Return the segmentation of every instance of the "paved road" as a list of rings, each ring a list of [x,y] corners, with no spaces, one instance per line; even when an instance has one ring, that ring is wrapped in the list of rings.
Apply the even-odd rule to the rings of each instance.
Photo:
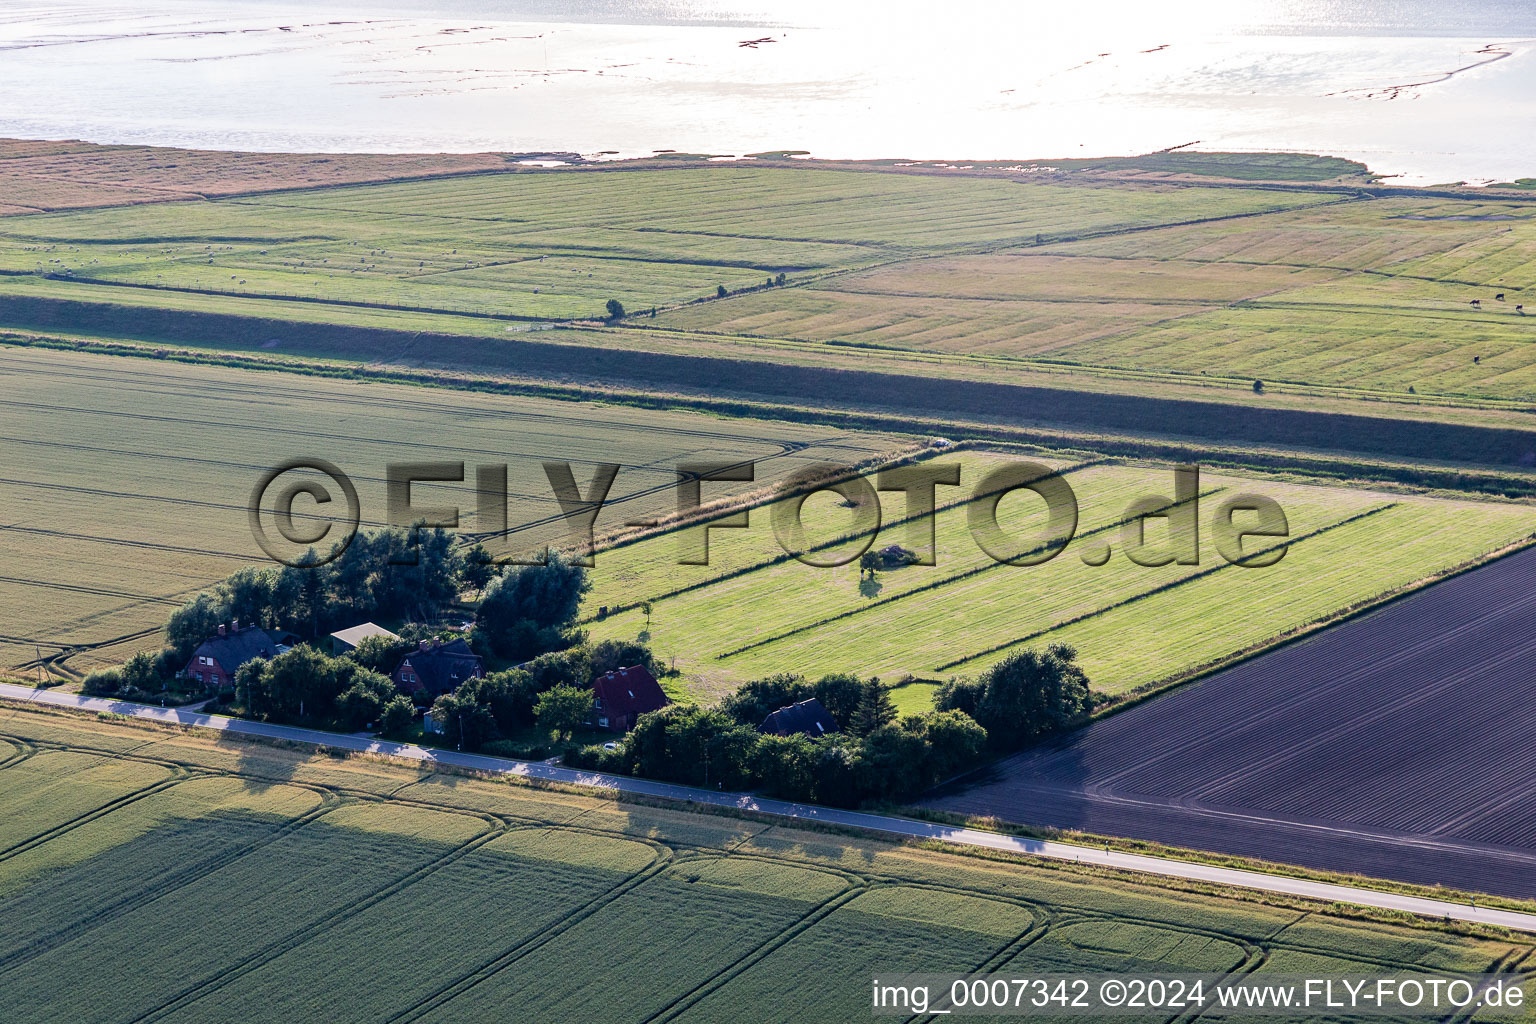
[[[1404,911],[1430,917],[1491,924],[1536,933],[1536,914],[1526,914],[1393,894],[1262,873],[1023,838],[896,817],[808,805],[732,792],[716,792],[685,786],[466,753],[432,749],[356,736],[244,720],[0,683],[0,698],[117,714],[238,734],[322,744],[330,747],[467,768],[493,773],[740,809],[775,816],[857,828],[901,836],[1148,873],[1358,905]]]

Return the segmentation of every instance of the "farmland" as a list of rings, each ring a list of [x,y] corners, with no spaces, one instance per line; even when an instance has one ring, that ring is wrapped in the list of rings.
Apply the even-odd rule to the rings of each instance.
[[[908,565],[865,578],[856,563],[834,568],[814,568],[785,556],[775,542],[768,508],[753,511],[753,530],[711,530],[709,566],[679,565],[679,536],[669,533],[602,553],[585,608],[594,637],[634,637],[647,629],[654,649],[690,677],[697,692],[707,695],[774,672],[874,674],[890,683],[908,676],[929,680],[976,673],[1020,647],[1062,641],[1075,645],[1096,689],[1115,696],[1159,685],[1526,538],[1532,531],[1529,510],[1521,505],[1445,500],[1205,472],[1201,477],[1202,546],[1199,565],[1135,566],[1118,553],[1100,567],[1083,563],[1097,548],[1122,552],[1124,511],[1134,499],[1155,494],[1172,503],[1172,476],[1166,468],[1107,462],[1048,461],[1074,487],[1079,507],[1078,536],[1063,554],[1040,566],[996,563],[973,542],[967,524],[968,498],[982,474],[1006,460],[1004,453],[968,452],[933,460],[960,463],[961,486],[937,489],[939,508],[933,517],[905,522],[899,498],[886,497],[886,526],[877,543],[923,550],[932,529],[937,565]],[[1267,494],[1286,510],[1291,540],[1285,559],[1270,569],[1231,567],[1216,554],[1208,516],[1224,498],[1243,493]],[[805,503],[804,520],[821,558],[857,548],[835,543],[853,519],[825,492]],[[1020,491],[1000,504],[999,522],[1010,536],[1037,537],[1046,523],[1039,499]],[[931,687],[897,692],[919,711]],[[638,604],[652,602],[649,620]]]
[[[538,171],[486,154],[447,158],[257,157],[15,144],[0,152],[0,166],[74,189],[161,188],[157,196],[81,199],[89,207],[0,217],[0,330],[254,355],[262,359],[614,385],[646,392],[777,402],[823,417],[858,407],[963,422],[1028,420],[1096,435],[1185,437],[1192,423],[1203,442],[1315,448],[1345,445],[1363,456],[1519,465],[1532,450],[1533,324],[1523,313],[1535,207],[1516,190],[1458,196],[1372,189],[1335,162],[1285,154],[1266,161],[1219,155],[955,168],[772,161],[647,161]],[[1513,427],[1509,436],[1462,436],[1449,423]],[[610,300],[628,315],[606,320]]]
[[[1334,165],[1301,158],[1249,165],[1216,157],[1175,160],[1176,170],[979,166],[973,172],[917,166],[657,161],[536,171],[481,156],[399,166],[421,180],[348,183],[397,172],[351,159],[243,164],[191,153],[172,168],[164,154],[66,149],[11,158],[79,164],[72,186],[127,188],[133,168],[169,190],[180,173],[206,197],[0,217],[0,330],[203,350],[212,359],[239,353],[274,361],[581,382],[654,392],[784,403],[824,417],[858,407],[963,422],[1028,420],[1096,435],[1186,437],[1192,423],[1203,442],[1315,448],[1344,444],[1364,456],[1519,465],[1532,450],[1530,329],[1523,307],[1533,206],[1517,192],[1412,196],[1311,183]],[[1245,176],[1269,166],[1285,185],[1207,180],[1230,166]],[[1509,436],[1462,436],[1450,423],[1513,427]],[[607,320],[610,300],[628,315]]]
[[[1131,229],[1206,217],[1310,206],[1336,197],[1244,190],[1091,189],[987,179],[941,179],[884,173],[752,168],[692,168],[621,172],[485,175],[252,196],[212,202],[133,205],[60,214],[8,217],[0,227],[0,269],[11,272],[0,291],[27,286],[35,275],[117,291],[149,290],[148,301],[173,301],[186,294],[259,299],[277,319],[297,304],[343,301],[351,305],[528,320],[597,319],[610,298],[633,310],[686,303],[765,284],[781,272],[797,280],[915,256],[1019,244],[1049,237]]]
[[[735,1021],[745,1006],[771,1007],[786,1019],[849,1019],[867,1012],[871,974],[912,970],[1282,972],[1527,971],[1532,951],[1526,941],[1332,916],[1325,907],[1240,901],[1218,892],[1178,891],[1070,864],[992,861],[755,821],[615,802],[302,752],[8,708],[0,710],[0,734],[16,751],[0,769],[0,810],[17,809],[15,779],[37,757],[73,756],[81,768],[177,774],[175,784],[155,784],[147,774],[105,814],[84,814],[13,839],[0,854],[0,921],[26,923],[25,942],[8,943],[0,967],[7,993],[7,1019],[22,1024],[68,1016],[85,1024],[151,1017],[167,1021],[460,1020],[517,1011],[531,1019]]]
[[[504,547],[528,549],[566,539],[541,460],[570,461],[584,487],[595,462],[621,463],[603,527],[672,510],[677,459],[758,459],[760,485],[813,461],[857,462],[906,443],[901,439],[766,421],[721,421],[694,414],[659,412],[133,360],[6,349],[0,355],[8,399],[0,415],[6,498],[0,545],[6,565],[0,587],[4,616],[0,664],[15,666],[42,657],[61,673],[77,673],[154,645],[167,614],[184,600],[242,566],[267,561],[251,535],[246,510],[252,489],[266,468],[295,457],[324,457],[355,477],[365,526],[385,520],[383,477],[388,463],[443,459],[468,463],[465,484],[418,484],[417,504],[459,504],[467,531],[475,529],[475,464],[508,464],[508,520],[515,530]]]
[[[1216,674],[1191,687],[1101,721],[1056,745],[1015,756],[925,798],[928,807],[1037,825],[1130,837],[1429,885],[1444,884],[1521,897],[1536,895],[1536,807],[1528,797],[1536,780],[1528,739],[1536,717],[1536,692],[1528,667],[1533,641],[1529,596],[1536,573],[1536,552],[1526,550],[1437,585],[1341,626]]]

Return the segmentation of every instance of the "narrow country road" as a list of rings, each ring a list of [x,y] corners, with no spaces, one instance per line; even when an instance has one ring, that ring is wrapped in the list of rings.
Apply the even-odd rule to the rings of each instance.
[[[791,819],[812,821],[952,844],[1076,862],[1311,898],[1536,932],[1536,915],[1481,907],[1269,874],[1005,835],[977,829],[947,826],[903,818],[757,797],[750,794],[712,791],[686,786],[479,755],[426,748],[363,737],[231,718],[0,683],[0,699],[109,713],[236,734],[290,740],[507,775],[732,808]]]

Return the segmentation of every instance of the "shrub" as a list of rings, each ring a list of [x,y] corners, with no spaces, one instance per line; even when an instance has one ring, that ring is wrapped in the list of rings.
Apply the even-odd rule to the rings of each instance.
[[[528,761],[543,761],[551,756],[551,748],[544,744],[532,743],[522,743],[505,739],[500,739],[487,742],[481,748],[481,752],[495,756]]]
[[[113,667],[96,671],[89,674],[83,682],[81,692],[86,696],[112,696],[118,694],[122,688],[123,682],[121,672]]]
[[[415,710],[412,701],[403,695],[397,695],[384,704],[379,713],[380,731],[386,736],[394,738],[404,738],[409,734],[414,718]]]

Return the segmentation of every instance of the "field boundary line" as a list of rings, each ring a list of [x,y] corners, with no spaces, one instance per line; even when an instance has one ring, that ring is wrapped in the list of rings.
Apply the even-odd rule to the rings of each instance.
[[[956,574],[926,583],[912,589],[874,600],[836,614],[715,655],[716,660],[721,660],[826,625],[920,594],[969,579],[988,571],[1014,563],[998,561],[991,561]],[[1133,519],[1120,519],[1073,536],[1078,537],[1089,537],[1117,529],[1137,520]],[[1021,552],[1019,557],[1038,553],[1052,546],[1047,542]],[[1226,487],[1215,487],[1196,495],[1195,502],[1223,491]],[[1173,501],[1160,506],[1157,515],[1175,508],[1185,502]]]

